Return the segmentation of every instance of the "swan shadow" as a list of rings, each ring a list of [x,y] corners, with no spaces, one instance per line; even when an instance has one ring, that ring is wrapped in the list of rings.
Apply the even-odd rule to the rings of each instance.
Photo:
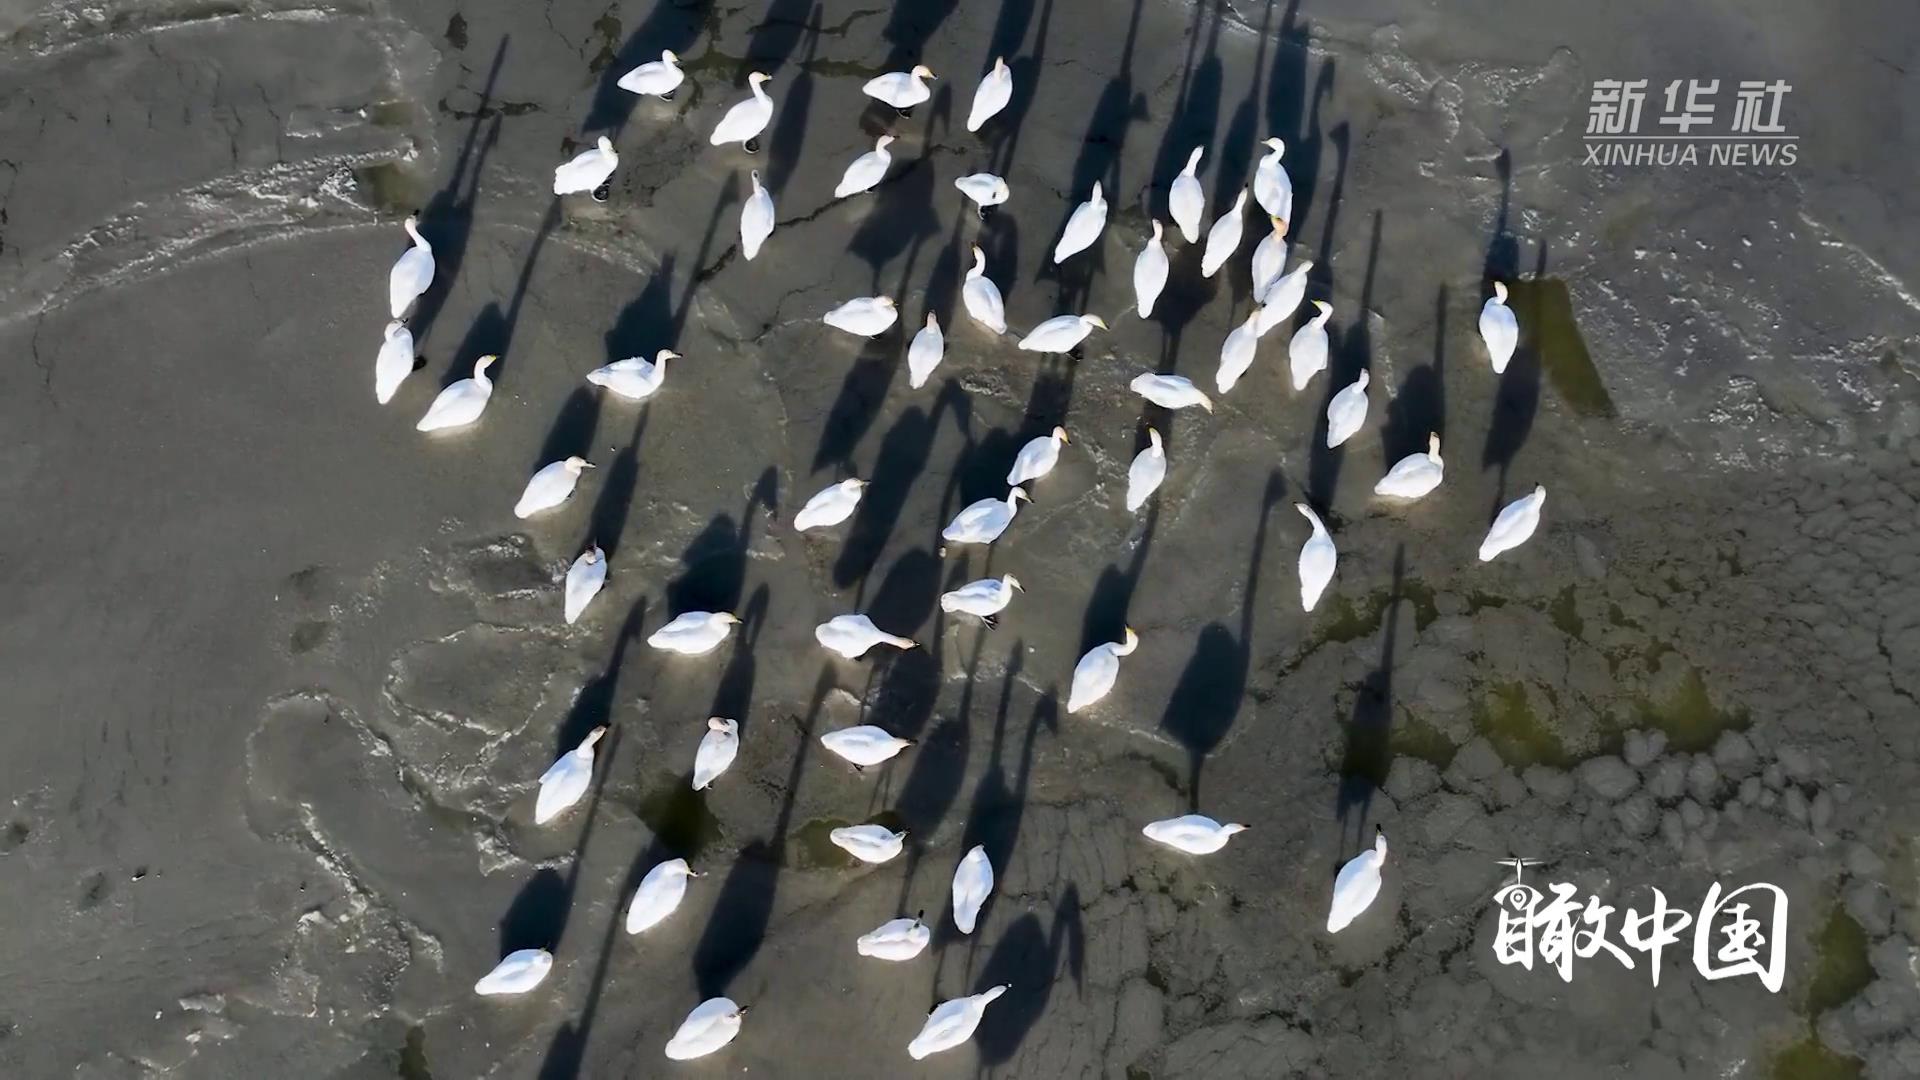
[[[1519,340],[1505,371],[1500,375],[1482,455],[1482,469],[1497,468],[1499,472],[1495,498],[1488,516],[1489,522],[1509,498],[1508,478],[1512,464],[1529,439],[1539,407],[1542,374],[1541,329],[1546,314],[1544,289],[1531,288],[1521,296],[1512,297],[1519,326]],[[1533,281],[1545,280],[1548,262],[1548,242],[1542,238],[1537,245]]]
[[[1441,284],[1436,295],[1433,358],[1430,364],[1415,367],[1403,380],[1388,405],[1382,436],[1384,459],[1382,474],[1407,455],[1426,452],[1428,434],[1441,435],[1444,444],[1446,412],[1444,379],[1449,289]]]
[[[1001,984],[1013,987],[984,1015],[974,1038],[984,1065],[1002,1065],[1011,1060],[1046,1010],[1064,959],[1078,990],[1084,995],[1085,933],[1078,888],[1068,883],[1054,909],[1051,930],[1042,932],[1039,917],[1029,911],[1014,922],[998,942],[974,982],[975,994]]]
[[[462,147],[446,185],[435,193],[418,215],[421,234],[434,247],[435,277],[429,288],[419,299],[407,321],[417,346],[425,343],[456,282],[473,230],[480,176],[501,132],[502,115],[491,108],[492,97],[507,51],[510,36],[501,37]],[[488,130],[484,139],[480,137],[483,122]]]
[[[556,735],[555,756],[571,751],[595,728],[612,725],[613,706],[620,674],[625,662],[629,645],[637,640],[648,610],[646,597],[641,597],[632,605],[619,631],[611,654],[602,672],[584,685],[576,695]]]
[[[1332,509],[1346,446],[1327,447],[1328,409],[1336,395],[1354,382],[1363,371],[1370,371],[1372,355],[1370,316],[1381,249],[1382,212],[1375,211],[1367,263],[1356,313],[1344,331],[1330,332],[1328,364],[1323,399],[1318,411],[1310,454],[1306,489],[1309,499],[1317,505]],[[1331,211],[1326,223],[1330,235],[1336,216]],[[1343,137],[1339,143],[1344,161],[1345,142]],[[1369,396],[1378,396],[1370,382]],[[1339,187],[1336,183],[1335,200],[1339,199]]]
[[[1392,588],[1383,614],[1380,661],[1358,687],[1346,731],[1335,810],[1348,850],[1364,842],[1364,825],[1375,793],[1384,785],[1392,764],[1393,683],[1400,608],[1404,598],[1405,568],[1405,544],[1396,545]]]
[[[638,65],[659,59],[662,49],[675,51],[684,61],[701,34],[708,5],[697,0],[656,0],[648,14],[615,52],[596,61],[600,66],[592,68],[600,77],[580,131],[584,134],[606,133],[617,142],[641,97],[618,87],[618,80]],[[681,103],[693,89],[691,73],[674,96]]]
[[[449,366],[443,377],[443,386],[470,377],[475,362],[480,356],[493,355],[500,358],[486,373],[498,385],[502,373],[513,366],[510,349],[539,255],[549,237],[559,224],[561,213],[560,199],[553,198],[523,261],[509,303],[503,308],[498,301],[490,302],[470,326],[460,345],[451,356]]]

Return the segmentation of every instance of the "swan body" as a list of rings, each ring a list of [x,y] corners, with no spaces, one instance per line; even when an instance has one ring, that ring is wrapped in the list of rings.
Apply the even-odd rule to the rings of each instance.
[[[697,748],[691,788],[696,791],[703,790],[729,768],[737,756],[739,748],[738,723],[732,719],[713,717],[706,721],[708,729]]]
[[[659,60],[642,64],[629,71],[620,78],[616,85],[629,92],[639,95],[667,98],[684,82],[685,75],[679,66],[679,57],[672,50],[663,50]]]
[[[719,612],[691,611],[682,613],[653,633],[648,639],[648,645],[654,648],[683,655],[702,655],[718,647],[741,620],[731,613]]]
[[[1326,368],[1328,364],[1329,342],[1325,327],[1333,309],[1325,301],[1313,301],[1318,313],[1308,323],[1295,333],[1288,346],[1290,371],[1294,390],[1299,391],[1305,388],[1313,376]]]
[[[907,833],[903,831],[896,833],[879,825],[867,824],[833,829],[829,835],[830,841],[857,859],[872,864],[884,863],[901,854]]]
[[[901,649],[916,648],[918,643],[908,638],[883,632],[865,614],[843,614],[817,626],[815,632],[816,640],[824,647],[848,659],[857,659],[875,646],[884,644]]]
[[[1211,399],[1193,385],[1191,381],[1182,376],[1144,373],[1133,379],[1129,385],[1133,392],[1153,403],[1169,409],[1180,409],[1197,405],[1208,412],[1214,411]]]
[[[466,426],[479,419],[491,397],[494,384],[485,376],[486,369],[498,360],[497,356],[488,355],[477,359],[471,378],[457,381],[444,388],[431,404],[427,412],[416,425],[417,431],[430,432]]]
[[[591,731],[576,748],[560,756],[540,778],[534,814],[534,824],[545,824],[578,802],[590,785],[595,759],[595,747],[607,729],[603,726]]]
[[[1204,147],[1194,147],[1184,168],[1172,183],[1169,193],[1169,212],[1187,244],[1194,244],[1200,240],[1205,201],[1204,194],[1197,178],[1197,170],[1204,153]]]
[[[1054,316],[1039,325],[1018,343],[1021,350],[1051,353],[1067,353],[1077,348],[1095,328],[1104,330],[1108,328],[1104,321],[1095,314]]]
[[[847,166],[834,192],[835,198],[843,198],[871,190],[883,180],[892,160],[888,147],[896,140],[892,135],[882,135],[877,139],[873,149],[862,154]]]
[[[1162,439],[1157,430],[1148,427],[1149,446],[1137,453],[1129,468],[1125,504],[1128,512],[1137,512],[1164,481],[1167,465]]]
[[[1228,262],[1237,249],[1242,239],[1244,230],[1243,211],[1247,196],[1246,189],[1242,188],[1231,207],[1215,221],[1208,233],[1202,259],[1202,272],[1204,277],[1212,278]]]
[[[1023,591],[1023,587],[1013,575],[1007,574],[1000,578],[986,578],[971,582],[959,588],[942,594],[939,602],[942,611],[964,613],[990,621],[1009,605],[1016,591]]]
[[[732,105],[710,135],[710,144],[716,146],[732,143],[747,144],[760,135],[771,120],[774,104],[763,85],[771,76],[755,71],[748,78],[751,97]]]
[[[953,182],[956,188],[983,210],[1006,203],[1010,197],[1010,187],[1003,178],[993,174],[981,172],[960,177]]]
[[[875,766],[893,758],[911,744],[911,740],[895,737],[876,725],[862,725],[824,733],[819,740],[828,750],[859,768]]]
[[[1093,184],[1089,199],[1074,210],[1054,248],[1053,263],[1059,264],[1069,257],[1089,247],[1096,242],[1106,222],[1108,205],[1103,196],[1101,184],[1097,181]]]
[[[607,564],[605,554],[597,545],[592,545],[571,564],[565,578],[563,608],[564,620],[569,625],[575,624],[587,606],[603,588],[607,575]]]
[[[1337,550],[1321,519],[1308,504],[1300,503],[1295,508],[1311,523],[1311,535],[1302,547],[1298,561],[1301,600],[1303,611],[1312,611],[1334,575],[1337,558]]]
[[[1269,218],[1272,230],[1257,243],[1252,259],[1251,274],[1253,294],[1256,299],[1263,297],[1282,276],[1288,249],[1285,230],[1286,223],[1278,218]]]
[[[1153,822],[1145,826],[1141,832],[1149,839],[1189,854],[1199,855],[1210,854],[1220,851],[1232,836],[1248,828],[1240,824],[1224,824],[1204,815],[1190,814]]]
[[[979,500],[960,511],[942,532],[943,539],[951,543],[968,543],[991,544],[1003,534],[1015,515],[1018,502],[1031,498],[1023,487],[1014,486],[1004,500],[992,499]]]
[[[1004,335],[1007,331],[1003,298],[997,286],[985,276],[985,258],[983,250],[976,245],[973,249],[974,265],[966,276],[962,293],[963,303],[970,317],[997,335]]]
[[[1291,218],[1293,194],[1290,178],[1281,162],[1285,149],[1284,141],[1276,137],[1264,141],[1269,151],[1256,166],[1254,185],[1255,198],[1266,213],[1280,221],[1279,227],[1283,232]]]
[[[926,65],[919,65],[906,72],[890,72],[871,79],[862,88],[866,95],[900,110],[906,110],[925,102],[931,98],[931,88],[927,86],[927,81],[937,78]]]
[[[1327,411],[1328,424],[1326,442],[1328,449],[1339,446],[1356,434],[1365,422],[1369,404],[1367,390],[1370,380],[1369,372],[1362,370],[1353,383],[1340,390],[1329,403]]]
[[[715,997],[702,1002],[691,1011],[665,1046],[665,1056],[673,1060],[691,1060],[713,1053],[733,1041],[741,1029],[744,1009],[727,997]]]
[[[1531,493],[1510,503],[1500,511],[1479,549],[1479,560],[1486,563],[1504,552],[1516,548],[1527,541],[1536,531],[1546,496],[1546,488],[1538,484]]]
[[[872,338],[883,333],[898,320],[897,304],[888,296],[856,298],[845,302],[823,316],[823,321],[828,325],[857,336]]]
[[[1121,659],[1137,649],[1139,637],[1131,627],[1127,627],[1122,641],[1097,645],[1086,653],[1076,664],[1072,679],[1067,711],[1073,713],[1090,706],[1105,697],[1112,689],[1117,679]]]
[[[667,360],[680,358],[680,354],[668,349],[660,349],[652,362],[640,357],[629,357],[590,371],[585,378],[589,383],[600,386],[621,397],[634,401],[643,401],[655,394],[665,382]]]
[[[522,949],[509,954],[475,984],[474,992],[481,996],[514,995],[525,993],[537,987],[547,976],[553,966],[553,955],[544,949]]]
[[[1308,275],[1315,264],[1311,260],[1298,263],[1295,267],[1270,283],[1263,295],[1257,293],[1258,301],[1262,306],[1262,315],[1258,331],[1262,336],[1293,317],[1304,298],[1308,283]]]
[[[774,230],[777,222],[774,203],[768,190],[762,185],[759,172],[755,170],[750,172],[751,194],[742,207],[739,224],[743,256],[749,261],[755,259],[766,241]]]
[[[593,147],[581,152],[568,162],[556,167],[552,192],[557,196],[596,190],[606,183],[617,168],[619,158],[609,137],[601,136]]]
[[[405,323],[396,318],[386,326],[383,342],[376,359],[375,388],[377,402],[384,405],[390,401],[401,384],[414,369],[416,353],[413,337]]]
[[[898,918],[885,923],[857,939],[856,946],[859,955],[897,962],[911,960],[923,952],[931,940],[931,929],[918,918]]]
[[[1149,318],[1153,307],[1165,285],[1169,275],[1169,261],[1162,242],[1164,227],[1156,219],[1152,224],[1152,235],[1137,257],[1133,269],[1133,284],[1138,315],[1143,319]]]
[[[996,58],[993,66],[981,80],[974,95],[966,124],[968,132],[976,132],[991,118],[1005,108],[1010,101],[1013,87],[1011,71],[1003,58]]]
[[[1057,465],[1061,446],[1069,442],[1066,430],[1062,427],[1056,426],[1049,434],[1032,439],[1019,451],[1007,477],[1007,483],[1011,486],[1020,486],[1047,476]]]
[[[1438,434],[1430,434],[1428,450],[1424,453],[1411,454],[1399,460],[1375,486],[1374,494],[1411,500],[1421,498],[1435,489],[1443,480],[1444,466],[1440,453],[1440,440]]]
[[[992,891],[994,876],[990,860],[983,846],[976,845],[967,852],[956,869],[951,885],[954,924],[964,934],[973,934],[982,907]]]
[[[1504,373],[1517,346],[1518,338],[1517,320],[1511,308],[1507,306],[1508,286],[1496,281],[1493,286],[1495,295],[1484,303],[1478,322],[1479,332],[1487,348],[1492,368],[1496,374]]]
[[[812,496],[795,517],[794,528],[799,531],[829,527],[840,524],[852,516],[859,503],[867,482],[853,477],[830,486]]]
[[[1337,933],[1350,924],[1369,907],[1377,896],[1381,886],[1381,874],[1388,849],[1383,832],[1376,831],[1376,839],[1373,847],[1345,863],[1337,874],[1327,922],[1328,933]]]
[[[1003,983],[979,994],[953,999],[942,1003],[930,1013],[921,1030],[909,1044],[907,1053],[915,1060],[922,1060],[932,1054],[957,1047],[971,1038],[983,1017],[985,1008],[1011,988]]]
[[[910,388],[917,389],[924,386],[928,379],[944,358],[944,336],[936,313],[930,311],[927,315],[925,325],[916,333],[909,346],[907,358]]]
[[[1250,367],[1255,357],[1263,309],[1255,307],[1245,321],[1228,334],[1221,347],[1219,366],[1216,375],[1216,389],[1223,394],[1229,392]]]
[[[524,519],[543,511],[557,507],[570,497],[582,472],[595,466],[576,456],[571,456],[563,460],[550,463],[540,469],[530,478],[514,508],[515,517]]]
[[[417,218],[409,216],[402,225],[414,244],[401,255],[390,270],[389,281],[390,314],[393,319],[401,319],[412,305],[431,285],[435,271],[435,261],[432,246],[419,232]]]
[[[649,870],[636,890],[625,913],[625,932],[630,935],[642,933],[663,921],[679,907],[684,898],[689,878],[700,876],[691,870],[684,859],[675,858],[661,862]]]

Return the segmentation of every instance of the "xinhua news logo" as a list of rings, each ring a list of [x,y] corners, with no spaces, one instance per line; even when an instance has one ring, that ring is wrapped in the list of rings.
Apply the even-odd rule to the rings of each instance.
[[[1782,118],[1784,101],[1794,87],[1782,80],[1751,80],[1735,83],[1729,96],[1722,93],[1720,79],[1676,79],[1668,82],[1651,110],[1646,107],[1650,80],[1602,79],[1593,83],[1585,136],[1585,164],[1607,166],[1792,166],[1798,161],[1797,137],[1789,132]],[[1730,115],[1720,107],[1731,97]]]

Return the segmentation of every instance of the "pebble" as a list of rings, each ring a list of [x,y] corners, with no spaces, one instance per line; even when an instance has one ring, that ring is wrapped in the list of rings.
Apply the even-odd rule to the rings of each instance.
[[[1688,787],[1695,800],[1702,802],[1710,801],[1717,791],[1719,783],[1719,772],[1712,758],[1703,754],[1694,757],[1688,771]]]
[[[1634,794],[1620,802],[1614,809],[1614,813],[1622,828],[1630,835],[1636,837],[1651,836],[1658,823],[1658,811],[1651,797],[1643,792]]]
[[[1741,782],[1738,797],[1740,803],[1750,806],[1755,804],[1763,791],[1759,777],[1749,776]]]
[[[1742,777],[1754,769],[1757,763],[1752,744],[1744,733],[1737,731],[1727,731],[1720,736],[1713,749],[1714,761],[1723,773],[1730,777]]]
[[[1594,758],[1582,763],[1577,770],[1580,778],[1587,788],[1597,795],[1610,801],[1622,798],[1634,790],[1639,784],[1639,776],[1619,757],[1606,756]]]
[[[1703,824],[1705,820],[1705,809],[1699,804],[1690,798],[1681,802],[1679,808],[1680,816],[1689,830],[1698,830]]]
[[[1777,760],[1788,778],[1795,781],[1804,781],[1810,779],[1812,774],[1812,764],[1805,752],[1795,747],[1781,747],[1777,752]]]
[[[1834,800],[1829,792],[1823,789],[1816,793],[1809,807],[1809,820],[1815,830],[1824,830],[1831,824],[1834,813]]]
[[[1685,790],[1687,766],[1685,758],[1669,756],[1663,759],[1649,771],[1648,788],[1655,797],[1668,801],[1679,798]]]
[[[1565,803],[1572,794],[1574,785],[1573,778],[1565,771],[1535,764],[1525,768],[1522,778],[1528,789],[1543,800],[1557,805]]]
[[[1644,768],[1660,757],[1667,744],[1666,733],[1658,731],[1646,732],[1636,730],[1628,733],[1626,737],[1623,755],[1628,764],[1636,768]]]
[[[1768,788],[1776,791],[1784,787],[1785,777],[1784,770],[1777,761],[1766,766],[1762,774],[1762,781]]]
[[[1808,820],[1809,807],[1805,798],[1800,789],[1796,787],[1787,788],[1785,796],[1785,808],[1789,818],[1798,824],[1806,824]]]
[[[1660,832],[1674,851],[1678,852],[1681,848],[1685,838],[1685,827],[1678,812],[1672,809],[1668,809],[1662,815],[1660,823]]]

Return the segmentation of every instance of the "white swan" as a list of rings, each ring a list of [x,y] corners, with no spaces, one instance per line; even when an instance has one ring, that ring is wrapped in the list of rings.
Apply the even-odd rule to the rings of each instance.
[[[1280,221],[1279,228],[1284,232],[1291,217],[1293,194],[1290,178],[1281,162],[1285,149],[1284,141],[1276,137],[1265,140],[1264,145],[1270,148],[1270,152],[1262,158],[1256,167],[1254,186],[1255,197],[1265,212]]]
[[[997,57],[992,67],[982,78],[976,89],[970,108],[966,125],[968,132],[976,132],[991,118],[1005,108],[1010,101],[1012,92],[1012,79],[1011,72],[1003,57]]]
[[[1057,265],[1067,258],[1089,247],[1096,242],[1106,222],[1108,205],[1103,197],[1101,184],[1097,181],[1093,183],[1089,198],[1074,210],[1053,250],[1053,262]]]
[[[1517,347],[1518,335],[1517,320],[1511,308],[1507,306],[1508,286],[1496,281],[1493,285],[1495,295],[1484,303],[1478,322],[1479,332],[1487,348],[1492,368],[1496,374],[1503,373]]]
[[[540,777],[534,815],[534,824],[544,824],[574,805],[586,792],[590,784],[595,760],[595,747],[608,729],[602,725],[590,732],[576,748],[561,755]]]
[[[1137,257],[1133,269],[1133,283],[1138,315],[1143,319],[1149,318],[1153,307],[1168,280],[1169,260],[1162,243],[1163,226],[1157,219],[1151,222],[1152,235]]]
[[[625,73],[617,82],[618,87],[638,95],[659,97],[664,100],[670,100],[686,76],[679,66],[679,57],[672,50],[663,50],[659,60],[642,64]]]
[[[603,587],[607,577],[607,566],[605,554],[597,545],[591,545],[571,565],[565,577],[563,607],[564,621],[570,625],[574,624]]]
[[[998,613],[1008,606],[1016,591],[1023,591],[1021,584],[1013,575],[1007,574],[1000,578],[988,578],[975,581],[941,595],[939,603],[942,611],[970,614],[980,618],[990,627],[995,625]]]
[[[861,297],[846,301],[823,316],[823,321],[828,325],[854,335],[871,338],[884,332],[896,322],[898,316],[896,302],[888,296]]]
[[[1226,264],[1238,248],[1243,236],[1243,210],[1247,196],[1247,190],[1242,187],[1231,207],[1215,221],[1208,233],[1202,259],[1202,272],[1204,277],[1212,277]]]
[[[909,1044],[907,1053],[915,1060],[921,1060],[933,1054],[959,1046],[971,1038],[983,1017],[986,1006],[1004,994],[1011,986],[1003,984],[991,988],[983,993],[950,1000],[942,1003],[930,1013],[921,1030]]]
[[[542,949],[522,949],[509,954],[475,984],[474,992],[481,996],[515,995],[527,992],[538,986],[552,970],[554,960],[551,953]]]
[[[749,261],[755,259],[766,241],[774,230],[777,222],[775,206],[769,191],[762,185],[759,172],[755,169],[749,173],[752,192],[742,207],[739,224],[743,256]]]
[[[881,631],[867,615],[855,613],[837,616],[817,626],[815,630],[816,640],[824,647],[848,659],[857,659],[875,646],[883,644],[902,649],[918,648],[918,643],[909,638]]]
[[[644,932],[663,921],[679,907],[686,893],[688,879],[703,876],[692,871],[684,859],[676,858],[661,862],[649,870],[636,890],[627,908],[624,925],[627,934],[634,935]]]
[[[925,950],[931,939],[931,931],[919,917],[894,919],[859,937],[855,942],[858,955],[898,962],[913,959]]]
[[[416,356],[412,334],[403,321],[395,319],[386,326],[384,338],[376,360],[375,379],[376,401],[384,405],[390,401],[400,385],[414,369]]]
[[[1501,510],[1479,548],[1479,561],[1486,562],[1526,542],[1535,533],[1546,496],[1546,488],[1538,484],[1531,493],[1510,503]]]
[[[585,378],[589,383],[602,387],[621,397],[634,401],[642,401],[650,397],[660,389],[666,375],[668,359],[680,359],[680,354],[668,349],[660,349],[652,362],[640,357],[629,357],[590,371]]]
[[[528,481],[514,508],[515,517],[525,519],[536,513],[556,507],[567,500],[574,490],[583,470],[594,468],[592,464],[577,456],[571,456],[563,460],[550,463],[538,470]]]
[[[1210,413],[1214,410],[1211,399],[1195,387],[1191,381],[1182,376],[1144,373],[1133,379],[1129,385],[1133,392],[1154,403],[1169,409],[1180,409],[1197,405]]]
[[[1199,241],[1205,205],[1204,193],[1197,178],[1197,169],[1205,151],[1204,146],[1196,146],[1191,152],[1184,168],[1172,183],[1169,194],[1169,213],[1189,245]]]
[[[939,324],[937,314],[930,311],[927,315],[925,325],[914,336],[909,346],[907,358],[910,388],[918,389],[924,386],[932,373],[944,359],[944,335]]]
[[[912,744],[912,740],[895,737],[876,725],[860,725],[825,733],[819,738],[823,746],[859,769],[878,765],[898,755],[903,749]]]
[[[649,637],[647,642],[650,647],[683,655],[701,655],[711,651],[722,643],[740,621],[734,614],[722,612],[691,611],[680,614]]]
[[[1314,375],[1328,367],[1329,341],[1325,326],[1332,312],[1331,305],[1317,299],[1313,303],[1319,312],[1309,322],[1295,333],[1288,346],[1290,371],[1294,391],[1303,390]]]
[[[725,996],[706,999],[692,1010],[667,1043],[664,1050],[665,1056],[673,1060],[691,1060],[710,1054],[729,1044],[739,1034],[745,1009]]]
[[[1437,433],[1430,433],[1428,449],[1425,453],[1410,454],[1398,461],[1374,487],[1375,494],[1412,500],[1420,498],[1434,490],[1443,480],[1444,464],[1440,454],[1440,439]]]
[[[907,72],[890,72],[871,79],[863,86],[863,93],[895,108],[903,113],[931,98],[931,89],[925,82],[938,78],[926,65],[918,65]]]
[[[1216,389],[1223,394],[1229,392],[1250,367],[1255,357],[1263,308],[1255,307],[1242,324],[1231,331],[1222,344],[1216,378]]]
[[[798,531],[829,527],[842,523],[852,516],[858,505],[867,482],[857,478],[851,478],[829,486],[812,496],[795,517],[794,528]]]
[[[581,152],[568,162],[556,167],[553,184],[553,193],[558,196],[582,192],[595,192],[605,184],[617,168],[619,158],[609,137],[602,136],[597,139],[595,146]]]
[[[1270,220],[1271,230],[1257,244],[1251,261],[1251,278],[1253,286],[1253,294],[1256,299],[1263,297],[1283,275],[1288,248],[1285,231],[1285,222],[1273,216]]]
[[[1135,457],[1129,467],[1125,504],[1128,512],[1137,512],[1164,481],[1167,465],[1162,438],[1155,428],[1149,427],[1147,432],[1149,439],[1149,446],[1141,450]]]
[[[970,200],[976,204],[979,216],[984,219],[988,209],[1006,203],[1010,197],[1010,187],[1004,179],[994,174],[982,172],[959,177],[954,182],[954,186]]]
[[[1373,847],[1345,863],[1337,874],[1327,922],[1327,932],[1336,933],[1348,926],[1371,905],[1381,888],[1381,873],[1388,849],[1383,831],[1376,830],[1376,839]]]
[[[435,273],[435,260],[431,244],[426,241],[418,230],[416,217],[409,216],[402,225],[414,244],[401,255],[390,270],[389,281],[390,314],[393,319],[401,319],[416,299],[430,287]]]
[[[739,750],[738,724],[736,720],[711,716],[706,722],[707,730],[697,748],[691,786],[694,791],[704,790],[734,762]]]
[[[772,77],[760,71],[748,75],[748,84],[752,96],[731,106],[710,135],[710,144],[716,146],[732,143],[741,143],[750,153],[755,150],[754,142],[771,120],[774,103],[762,85]]]
[[[1294,268],[1270,283],[1264,295],[1256,294],[1263,311],[1258,332],[1263,336],[1275,327],[1291,319],[1297,311],[1304,297],[1308,283],[1308,274],[1315,264],[1310,260],[1297,263]]]
[[[1126,627],[1122,642],[1100,644],[1088,651],[1077,663],[1072,677],[1067,712],[1074,713],[1099,701],[1111,691],[1117,679],[1121,659],[1137,649],[1139,637],[1131,627]]]
[[[466,426],[477,420],[485,410],[493,389],[493,383],[485,376],[486,369],[498,360],[498,356],[488,355],[477,360],[470,378],[457,381],[444,388],[430,405],[426,413],[416,425],[417,431],[428,432]]]
[[[1147,838],[1189,854],[1200,855],[1215,853],[1222,849],[1232,836],[1249,828],[1242,824],[1224,824],[1204,815],[1191,814],[1152,822],[1141,830]]]
[[[972,250],[975,264],[965,277],[962,295],[964,305],[970,317],[997,335],[1004,335],[1007,331],[1002,295],[996,285],[985,276],[985,258],[983,250],[976,245]]]
[[[863,825],[834,828],[829,834],[830,841],[861,861],[873,864],[884,863],[901,854],[907,834],[904,830],[896,833],[880,825],[867,824]]]
[[[1070,442],[1064,427],[1056,426],[1049,434],[1034,438],[1024,445],[1018,453],[1007,478],[1007,483],[1011,486],[1023,485],[1046,476],[1056,467],[1061,446]]]
[[[1095,327],[1106,331],[1107,325],[1100,317],[1090,314],[1056,316],[1043,322],[1021,340],[1018,345],[1021,350],[1051,353],[1069,353],[1078,348]]]
[[[1304,502],[1295,507],[1309,522],[1312,530],[1299,555],[1298,568],[1301,600],[1303,611],[1312,611],[1334,575],[1337,558],[1337,550],[1320,517]]]
[[[1018,501],[1031,498],[1023,487],[1014,486],[1004,499],[983,499],[971,504],[956,515],[943,531],[942,538],[951,543],[969,543],[992,544],[1005,530],[1016,514]]]
[[[877,139],[873,149],[862,154],[847,166],[834,192],[834,198],[843,198],[871,190],[883,180],[892,160],[888,147],[896,140],[892,135],[882,135]]]
[[[976,845],[967,852],[956,869],[951,884],[954,924],[964,934],[973,934],[982,907],[991,893],[994,882],[993,868],[983,846]]]
[[[1364,423],[1369,405],[1367,391],[1371,375],[1363,369],[1354,382],[1336,393],[1328,405],[1326,445],[1329,449],[1339,446],[1357,433]]]

